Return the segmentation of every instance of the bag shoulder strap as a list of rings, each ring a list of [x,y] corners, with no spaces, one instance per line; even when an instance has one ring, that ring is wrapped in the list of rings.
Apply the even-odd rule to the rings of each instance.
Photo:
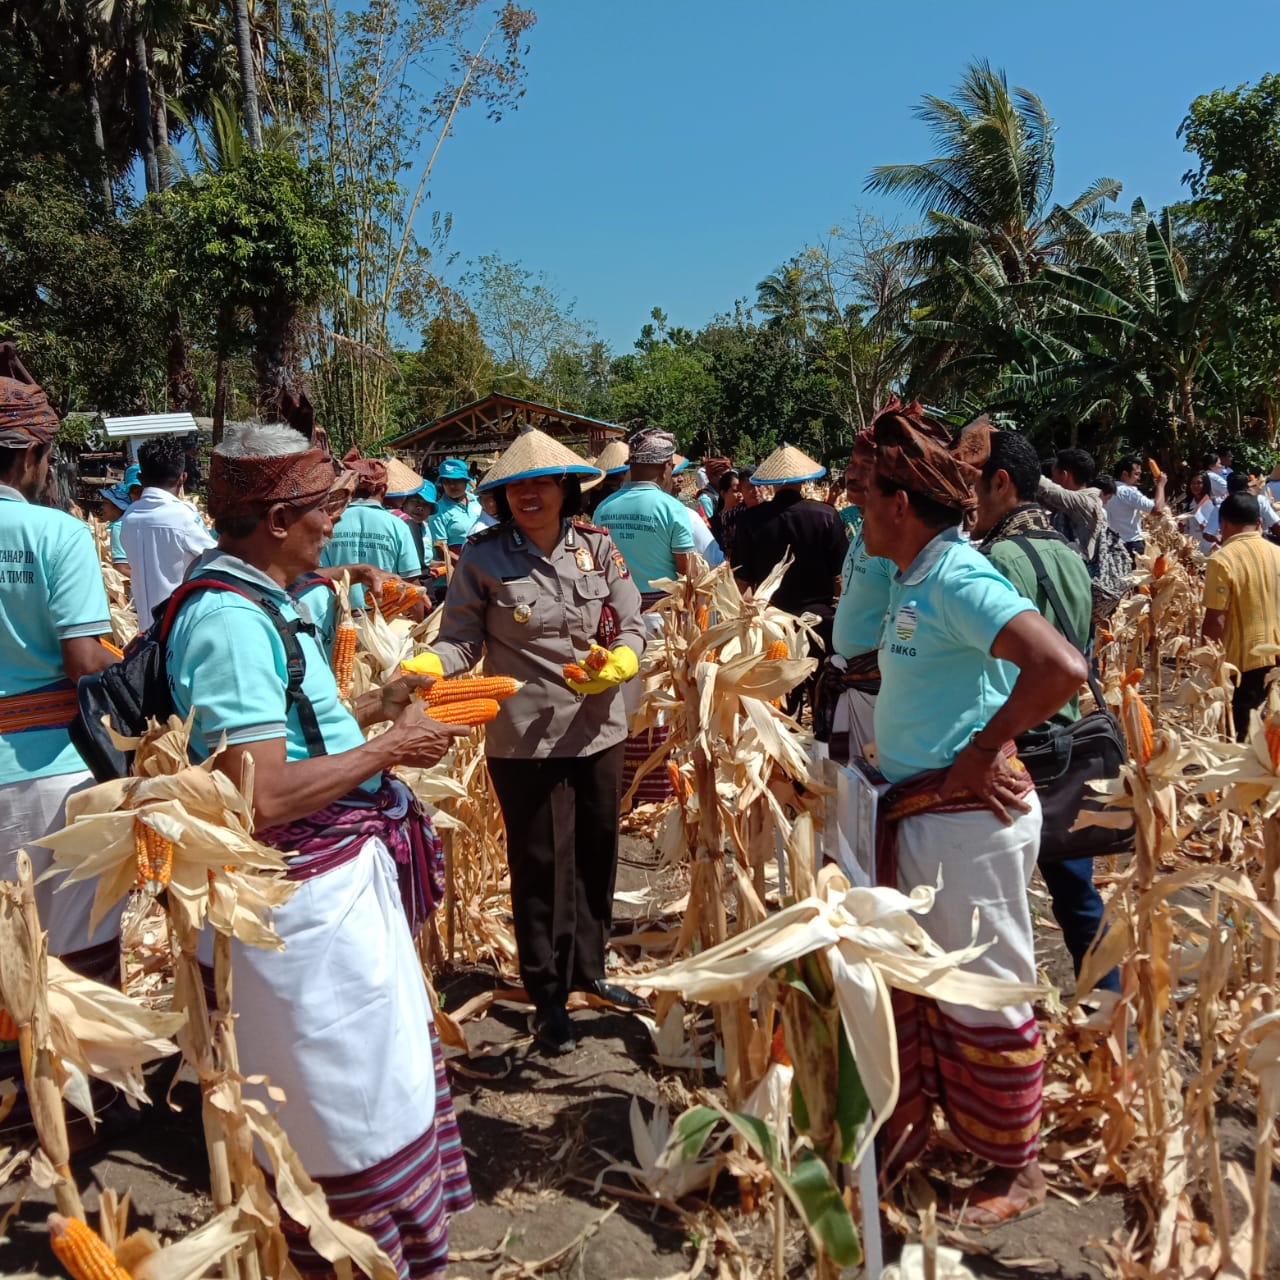
[[[1056,584],[1048,572],[1043,560],[1030,539],[1023,536],[1015,536],[1011,540],[1028,558],[1036,575],[1038,584],[1044,592],[1054,612],[1058,628],[1070,644],[1082,653],[1086,661],[1088,684],[1099,709],[1106,709],[1102,691],[1093,672],[1092,666],[1076,632]]]
[[[296,636],[302,624],[297,620],[286,620],[279,608],[264,592],[245,580],[210,570],[198,578],[183,582],[164,604],[152,628],[153,638],[162,646],[166,643],[182,604],[194,595],[207,590],[229,591],[253,602],[267,615],[282,642],[286,659],[286,708],[295,708],[308,753],[312,757],[326,755],[327,751],[314,706],[303,690],[306,665],[305,656]],[[315,584],[306,581],[299,591]],[[316,581],[328,581],[316,574]]]

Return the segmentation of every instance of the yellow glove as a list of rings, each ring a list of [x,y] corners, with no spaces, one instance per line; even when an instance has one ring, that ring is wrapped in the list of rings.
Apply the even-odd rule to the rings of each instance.
[[[607,652],[607,657],[600,669],[594,672],[592,679],[582,682],[567,680],[568,686],[578,694],[590,694],[602,692],[612,688],[635,676],[639,669],[639,658],[631,648],[625,645],[619,645],[608,651],[593,643],[590,654],[595,655]],[[585,665],[591,670],[591,657]]]
[[[435,653],[430,650],[426,650],[421,653],[401,663],[402,671],[410,674],[431,676],[437,678],[444,678],[444,673],[441,660]]]

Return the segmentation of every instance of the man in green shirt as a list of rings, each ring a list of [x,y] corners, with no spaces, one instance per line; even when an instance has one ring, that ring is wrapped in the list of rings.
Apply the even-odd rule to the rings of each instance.
[[[1042,615],[1066,635],[1068,628],[1057,618],[1028,555],[1014,539],[1030,539],[1068,614],[1069,629],[1084,644],[1090,632],[1092,606],[1091,579],[1080,553],[1052,530],[1048,515],[1035,499],[1041,476],[1039,455],[1027,439],[1011,431],[992,431],[989,454],[976,487],[977,517],[973,536],[983,552],[1025,598],[1032,601]],[[1041,864],[1040,869],[1077,973],[1100,928],[1104,908],[1092,879],[1092,856]],[[1078,696],[1073,698],[1051,719],[1062,724],[1080,719]],[[1114,970],[1098,984],[1102,989],[1119,990],[1118,974]]]

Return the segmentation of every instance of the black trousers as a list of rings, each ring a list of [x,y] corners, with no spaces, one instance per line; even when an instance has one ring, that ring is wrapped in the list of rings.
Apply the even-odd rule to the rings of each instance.
[[[620,744],[590,756],[537,759],[488,759],[488,768],[506,824],[513,913],[522,980],[531,999],[540,1006],[563,1004],[569,992],[604,977],[606,945],[610,930],[617,861],[619,812],[622,789],[624,746]]]
[[[1250,713],[1261,705],[1266,696],[1265,680],[1273,668],[1269,665],[1242,672],[1239,682],[1233,694],[1232,713],[1237,740],[1244,741],[1248,735]]]

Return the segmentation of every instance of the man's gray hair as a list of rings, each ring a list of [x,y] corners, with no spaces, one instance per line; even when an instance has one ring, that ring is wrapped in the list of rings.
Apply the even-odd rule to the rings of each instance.
[[[286,423],[269,423],[233,422],[226,424],[224,438],[213,452],[225,457],[278,457],[305,451],[311,447],[307,439]]]

